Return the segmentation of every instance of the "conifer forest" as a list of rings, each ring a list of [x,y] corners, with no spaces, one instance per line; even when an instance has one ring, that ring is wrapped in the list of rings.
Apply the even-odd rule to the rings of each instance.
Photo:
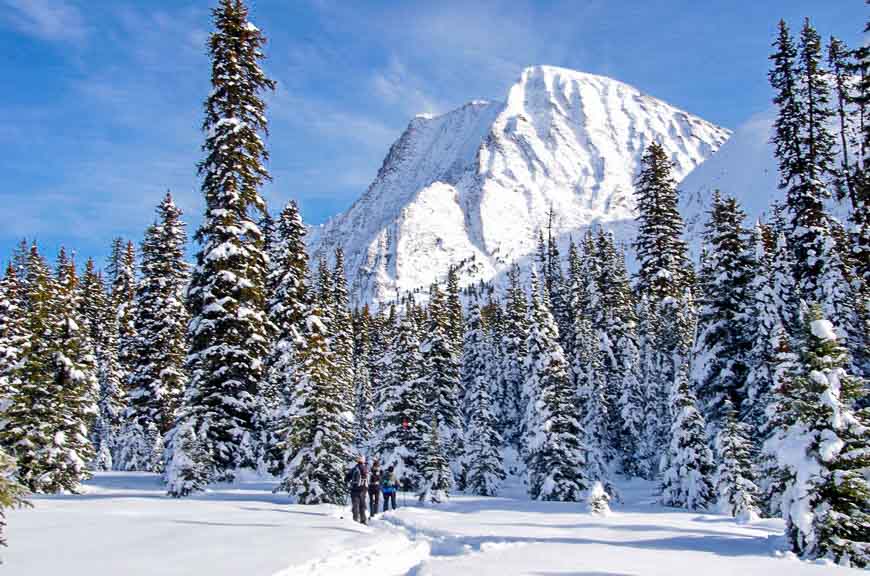
[[[261,189],[273,178],[269,168],[269,99],[277,87],[266,66],[267,34],[252,23],[244,0],[214,0],[207,44],[212,85],[203,87],[202,146],[197,170],[205,211],[194,230],[170,192],[155,200],[153,221],[138,238],[115,238],[107,261],[80,258],[74,245],[46,255],[38,242],[25,238],[5,259],[0,286],[0,496],[10,553],[24,543],[15,537],[15,523],[37,515],[53,497],[86,498],[94,478],[158,478],[164,506],[180,506],[254,477],[270,481],[262,496],[298,510],[343,510],[351,494],[347,473],[360,455],[396,472],[403,506],[371,530],[411,530],[405,507],[460,513],[466,496],[493,503],[518,492],[527,506],[570,502],[558,512],[617,516],[639,486],[649,487],[647,506],[714,516],[739,526],[778,526],[778,553],[793,559],[780,570],[870,568],[870,110],[870,47],[848,45],[805,20],[795,30],[781,20],[770,42],[768,79],[776,106],[771,138],[779,181],[761,218],[749,217],[732,189],[714,190],[700,226],[699,257],[693,256],[680,203],[681,168],[661,140],[646,141],[633,179],[634,233],[631,239],[595,222],[567,236],[556,232],[557,206],[534,232],[532,252],[508,261],[488,281],[469,275],[467,263],[455,261],[431,285],[378,299],[361,296],[359,282],[349,275],[350,249],[312,249],[310,229],[296,200],[268,206]],[[464,545],[480,556],[491,548],[477,540],[449,540],[443,527],[431,532],[430,560]],[[344,568],[289,570],[285,574],[354,573],[359,557]],[[407,573],[381,564],[382,574]]]

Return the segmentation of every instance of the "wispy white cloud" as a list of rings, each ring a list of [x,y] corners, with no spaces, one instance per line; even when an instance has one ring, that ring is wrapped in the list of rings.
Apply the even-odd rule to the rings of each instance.
[[[88,30],[79,8],[68,0],[0,0],[0,4],[8,8],[6,16],[6,20],[22,32],[47,41],[79,42],[84,40],[88,34]]]
[[[392,54],[386,67],[376,70],[371,77],[371,87],[375,96],[387,104],[399,108],[409,117],[419,113],[439,113],[447,111],[448,105],[429,93],[426,83],[418,76],[412,73],[397,55]]]

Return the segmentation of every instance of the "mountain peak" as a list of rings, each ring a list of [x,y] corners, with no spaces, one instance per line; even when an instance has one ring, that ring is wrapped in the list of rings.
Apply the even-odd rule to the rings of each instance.
[[[555,233],[565,239],[591,225],[604,225],[626,240],[633,234],[635,212],[633,183],[644,150],[652,140],[661,143],[674,164],[674,176],[679,180],[716,151],[730,132],[649,96],[628,85],[606,77],[550,66],[527,67],[502,102],[476,100],[446,114],[414,118],[390,150],[370,189],[348,211],[313,231],[309,242],[314,255],[330,255],[337,246],[343,246],[351,290],[357,303],[395,299],[398,293],[419,289],[444,278],[449,267],[460,265],[466,282],[494,279],[514,261],[523,259],[534,252],[537,232],[546,226],[550,209],[556,214]]]

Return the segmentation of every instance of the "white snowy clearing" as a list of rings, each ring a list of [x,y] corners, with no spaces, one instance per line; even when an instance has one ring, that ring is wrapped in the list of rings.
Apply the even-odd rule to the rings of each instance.
[[[355,524],[339,507],[288,505],[285,496],[271,494],[272,483],[254,481],[216,487],[206,494],[182,500],[167,498],[156,474],[101,473],[88,483],[86,495],[33,498],[34,508],[9,513],[9,548],[4,554],[3,574],[36,576],[77,575],[202,575],[329,576],[454,575],[620,576],[635,575],[777,575],[860,574],[864,572],[802,561],[776,552],[782,545],[781,522],[768,520],[742,526],[723,516],[665,509],[654,504],[651,484],[643,482],[620,483],[624,503],[613,503],[613,512],[605,518],[583,513],[579,504],[530,502],[519,494],[518,486],[510,491],[519,497],[488,498],[457,496],[448,504],[432,508],[406,507],[379,517],[366,527]]]

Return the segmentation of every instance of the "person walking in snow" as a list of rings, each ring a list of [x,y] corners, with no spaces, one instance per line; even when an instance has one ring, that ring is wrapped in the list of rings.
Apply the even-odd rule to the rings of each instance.
[[[392,509],[396,510],[396,494],[398,490],[398,480],[395,471],[394,465],[390,465],[387,470],[383,473],[381,483],[384,500],[383,507],[384,513],[390,509],[390,504],[392,504]]]
[[[382,473],[378,460],[375,459],[372,466],[369,478],[368,489],[369,505],[370,513],[370,518],[375,516],[377,514],[380,502],[381,483]]]
[[[354,520],[366,525],[366,492],[368,473],[365,463],[365,459],[361,454],[357,460],[357,464],[354,466],[349,475],[349,485],[351,496],[352,511]]]

